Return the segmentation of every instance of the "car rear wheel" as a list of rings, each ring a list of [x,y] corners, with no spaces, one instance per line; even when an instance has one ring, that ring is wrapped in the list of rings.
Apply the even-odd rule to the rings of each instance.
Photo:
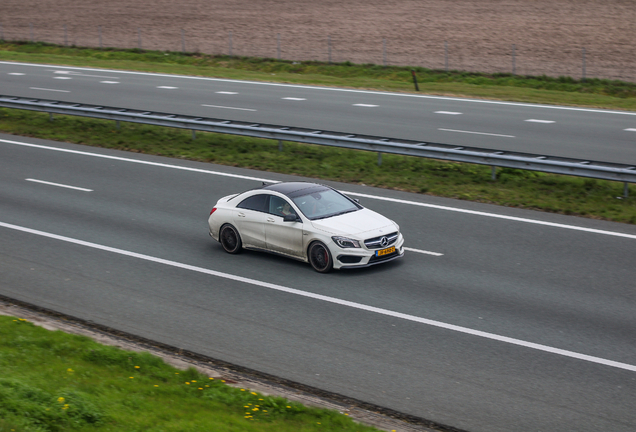
[[[235,227],[231,225],[227,224],[222,227],[219,235],[221,244],[226,252],[232,254],[236,254],[240,252],[242,247],[242,242],[239,234]]]
[[[308,255],[309,261],[312,267],[318,272],[323,273],[327,273],[331,271],[333,267],[333,263],[331,255],[328,248],[321,242],[318,241],[311,244],[309,248]]]

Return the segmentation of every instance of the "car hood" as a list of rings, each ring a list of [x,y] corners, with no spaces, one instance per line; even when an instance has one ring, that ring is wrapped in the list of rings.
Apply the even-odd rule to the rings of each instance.
[[[348,236],[363,239],[393,232],[398,229],[394,222],[378,213],[368,209],[364,208],[363,209],[353,212],[318,220],[311,221],[312,226],[316,229],[334,235]]]

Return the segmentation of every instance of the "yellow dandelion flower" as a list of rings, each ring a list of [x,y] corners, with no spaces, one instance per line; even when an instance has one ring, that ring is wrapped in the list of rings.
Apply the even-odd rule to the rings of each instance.
[[[211,380],[214,380],[214,378],[212,377],[208,378]]]
[[[154,385],[154,387],[160,387],[158,385]]]
[[[135,366],[136,369],[139,369],[141,367],[139,366]]]
[[[185,382],[186,385],[190,385],[190,382]]]
[[[64,397],[60,397],[56,400],[60,403],[62,403],[66,400],[65,399]]]
[[[192,380],[191,382],[198,382],[196,380]]]
[[[221,380],[221,382],[225,383],[226,381],[225,380]]]
[[[198,388],[199,390],[203,390],[203,388]]]
[[[253,395],[257,395],[257,393],[253,392],[250,393]]]
[[[287,406],[287,408],[291,408],[291,406]]]
[[[128,378],[133,379],[135,378],[131,376],[131,377]]]
[[[260,409],[256,407],[251,410],[253,411],[257,411]]]
[[[244,389],[239,389],[242,391],[247,391]]]

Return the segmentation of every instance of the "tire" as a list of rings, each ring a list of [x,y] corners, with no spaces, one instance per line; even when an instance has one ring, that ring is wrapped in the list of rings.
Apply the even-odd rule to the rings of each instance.
[[[220,231],[219,238],[221,244],[226,252],[232,254],[236,254],[242,251],[242,242],[239,234],[235,227],[229,224],[227,224],[222,227]]]
[[[322,242],[316,241],[309,246],[308,253],[308,258],[309,262],[315,271],[322,273],[327,273],[331,271],[333,267],[333,262],[331,254],[328,248]]]

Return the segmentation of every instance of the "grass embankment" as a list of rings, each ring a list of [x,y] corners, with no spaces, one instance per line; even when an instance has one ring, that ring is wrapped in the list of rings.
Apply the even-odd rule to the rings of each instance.
[[[372,432],[378,429],[358,424],[345,415],[335,411],[307,407],[278,397],[265,396],[245,389],[230,387],[220,380],[203,375],[192,368],[185,371],[176,369],[166,364],[160,359],[147,353],[130,352],[99,344],[86,337],[48,331],[24,320],[0,315],[0,432],[115,431],[164,431],[214,432],[235,431],[249,432],[348,431]]]
[[[492,181],[489,167],[385,154],[379,167],[375,153],[291,143],[285,143],[281,153],[275,141],[199,132],[194,142],[189,131],[124,123],[118,131],[113,122],[58,116],[54,122],[48,122],[48,115],[14,110],[0,110],[0,131],[8,133],[167,156],[352,183],[357,183],[455,198],[636,224],[636,192],[632,186],[629,199],[616,199],[623,194],[623,183],[548,174],[510,169],[499,169],[497,181]],[[300,83],[399,91],[413,91],[410,68],[311,62],[296,63],[287,61],[165,52],[144,52],[137,50],[99,50],[63,47],[44,44],[5,44],[0,44],[0,59],[7,60],[148,71],[241,79]],[[636,84],[594,79],[583,82],[569,78],[523,77],[501,74],[489,75],[453,71],[447,72],[416,68],[421,91],[426,93],[458,95],[527,102],[560,104],[636,110]]]

